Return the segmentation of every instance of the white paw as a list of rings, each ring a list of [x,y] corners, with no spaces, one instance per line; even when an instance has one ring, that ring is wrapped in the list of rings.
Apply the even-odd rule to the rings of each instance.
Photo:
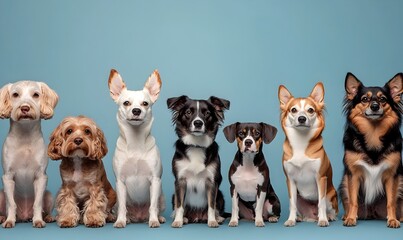
[[[238,221],[232,220],[231,220],[228,226],[231,227],[237,227],[238,225]]]
[[[166,220],[163,216],[159,216],[158,219],[158,221],[162,224],[166,222]]]
[[[183,226],[183,221],[175,221],[170,225],[174,228],[182,228]]]
[[[255,226],[258,227],[264,227],[265,225],[263,221],[259,220],[257,221],[255,221]]]
[[[215,228],[219,227],[219,225],[217,221],[215,220],[211,221],[208,221],[208,226],[211,228]]]
[[[326,227],[329,226],[329,222],[326,220],[319,220],[318,222],[318,226],[322,227]]]
[[[277,223],[279,219],[279,217],[277,216],[273,216],[269,217],[268,221],[271,223]]]
[[[116,228],[125,228],[126,226],[126,221],[118,220],[113,224],[115,225],[112,225]]]
[[[15,221],[9,220],[7,220],[2,224],[3,228],[14,228],[15,226]]]
[[[149,221],[149,227],[152,228],[156,228],[160,227],[160,222],[158,221]]]
[[[43,220],[34,220],[33,223],[33,227],[38,228],[43,228],[47,225],[46,224]]]
[[[292,227],[295,226],[296,223],[295,220],[287,220],[284,224],[284,226],[288,227]]]

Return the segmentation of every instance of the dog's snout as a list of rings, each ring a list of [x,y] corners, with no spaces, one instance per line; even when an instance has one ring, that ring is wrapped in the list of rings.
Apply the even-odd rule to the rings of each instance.
[[[302,124],[303,123],[305,123],[307,119],[306,118],[305,116],[299,116],[298,118],[298,122]]]
[[[254,142],[250,139],[246,139],[245,142],[244,141],[246,147],[251,147],[253,143]]]
[[[20,108],[22,113],[26,114],[27,113],[30,111],[30,107],[26,105],[25,105]]]
[[[380,108],[380,107],[379,103],[378,103],[374,101],[374,102],[371,103],[370,108],[372,111],[377,112]]]
[[[199,120],[195,120],[193,123],[193,125],[197,128],[201,128],[203,125],[203,121]]]
[[[132,109],[132,112],[134,116],[139,116],[141,113],[141,109],[139,108],[136,108]]]
[[[83,141],[83,139],[81,138],[76,138],[75,137],[74,142],[76,145],[80,145]]]

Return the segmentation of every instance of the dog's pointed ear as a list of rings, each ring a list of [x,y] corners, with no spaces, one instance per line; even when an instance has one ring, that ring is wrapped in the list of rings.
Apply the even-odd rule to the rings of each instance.
[[[174,97],[167,99],[167,105],[168,109],[170,109],[174,111],[179,111],[189,99],[186,95],[183,95],[179,97]]]
[[[346,98],[349,100],[353,100],[356,95],[358,91],[358,90],[363,84],[350,72],[348,72],[345,79],[345,84]]]
[[[269,144],[275,137],[277,133],[277,128],[271,125],[261,122],[260,124],[262,127],[263,131],[263,135],[262,137],[265,144]]]
[[[57,126],[51,134],[49,139],[50,139],[47,152],[49,157],[53,160],[60,160],[62,157],[62,147],[64,140],[62,134],[62,128],[63,122]]]
[[[54,113],[54,108],[56,107],[59,98],[56,92],[50,88],[47,84],[43,82],[39,82],[39,84],[41,88],[42,93],[41,98],[41,107],[40,105],[41,118],[45,119],[46,120],[52,118]]]
[[[88,157],[92,160],[102,160],[102,158],[108,153],[107,142],[106,144],[106,139],[103,132],[100,128],[97,127],[96,130],[96,138],[94,141],[94,146],[93,153]]]
[[[126,85],[119,73],[115,69],[111,69],[108,81],[108,85],[112,99],[116,102],[117,102],[119,97],[122,92],[122,91],[126,89]]]
[[[158,99],[162,84],[162,83],[158,70],[154,70],[154,71],[149,77],[146,82],[144,86],[144,90],[148,91],[149,94],[152,102],[155,103],[157,100]]]
[[[224,135],[226,138],[228,142],[233,143],[235,141],[236,135],[236,130],[239,123],[240,122],[237,122],[227,126],[223,129]]]
[[[390,80],[386,83],[385,87],[388,86],[389,90],[394,102],[399,103],[401,100],[401,95],[403,92],[403,73],[398,73]]]
[[[278,91],[278,98],[280,103],[280,107],[282,107],[286,105],[290,100],[290,99],[294,97],[292,95],[284,85],[280,85]]]
[[[318,82],[314,87],[311,93],[310,92],[310,96],[315,102],[319,103],[323,103],[325,91],[324,93],[324,86],[322,82]]]
[[[10,118],[11,116],[12,109],[10,93],[11,83],[10,83],[8,84],[7,84],[0,89],[0,119]]]

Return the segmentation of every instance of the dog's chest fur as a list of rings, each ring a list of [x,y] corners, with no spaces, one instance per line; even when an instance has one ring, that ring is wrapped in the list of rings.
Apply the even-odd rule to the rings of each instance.
[[[186,194],[185,204],[196,207],[202,208],[207,206],[207,198],[205,185],[207,180],[214,181],[214,176],[216,170],[213,165],[205,165],[206,155],[206,149],[198,147],[188,147],[185,153],[185,158],[176,161],[175,165],[177,172],[178,179],[185,178],[187,183],[187,187]]]
[[[243,154],[243,164],[238,166],[235,171],[231,178],[232,183],[235,185],[235,189],[238,194],[242,200],[251,202],[256,200],[256,193],[258,185],[262,186],[264,182],[264,177],[260,171],[259,173],[258,167],[253,164],[254,156],[250,156],[247,154]]]
[[[321,160],[312,158],[306,156],[306,150],[309,144],[309,142],[312,136],[312,130],[310,130],[308,134],[303,134],[292,128],[286,128],[287,138],[291,146],[292,150],[292,157],[289,159],[284,159],[283,163],[284,169],[290,179],[296,183],[297,189],[300,195],[304,198],[310,200],[318,200],[318,193],[316,179],[318,173],[321,165]]]

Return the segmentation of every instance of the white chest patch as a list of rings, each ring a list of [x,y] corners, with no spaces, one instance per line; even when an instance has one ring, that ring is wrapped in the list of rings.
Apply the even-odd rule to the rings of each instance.
[[[185,204],[194,207],[198,208],[202,208],[207,206],[207,197],[205,188],[205,184],[207,179],[213,180],[214,178],[215,169],[214,166],[210,166],[206,167],[204,163],[206,158],[204,149],[200,148],[193,147],[188,149],[187,154],[187,158],[176,162],[176,168],[178,171],[178,178],[185,178],[187,182],[187,189],[186,193]]]
[[[388,169],[390,167],[388,163],[384,161],[378,165],[370,165],[365,162],[366,161],[360,160],[355,164],[361,166],[364,171],[365,177],[364,181],[365,195],[365,203],[367,204],[371,204],[375,199],[377,197],[384,193],[384,189],[382,181],[382,176],[384,171]]]
[[[237,192],[242,200],[247,201],[256,201],[257,191],[257,185],[263,185],[264,181],[264,177],[258,170],[258,168],[252,165],[244,165],[242,166],[238,166],[236,172],[231,176],[231,180],[235,187],[236,192]]]

